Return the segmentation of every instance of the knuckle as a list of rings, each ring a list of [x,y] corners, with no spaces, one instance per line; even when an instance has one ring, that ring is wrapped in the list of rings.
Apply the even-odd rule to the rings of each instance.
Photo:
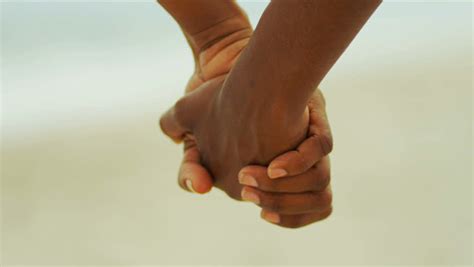
[[[328,187],[328,184],[329,186],[331,180],[331,176],[330,169],[326,167],[323,167],[315,176],[315,181],[314,185],[315,187],[315,191],[320,191]]]
[[[263,199],[262,203],[264,203],[265,208],[270,210],[274,212],[278,212],[281,211],[282,207],[281,202],[276,199],[277,198],[271,197],[264,197],[263,195]]]
[[[268,179],[257,179],[257,182],[261,188],[263,190],[271,192],[281,192],[285,190],[285,187],[278,181],[268,181]]]
[[[180,130],[176,129],[176,122],[174,118],[172,118],[172,113],[173,109],[169,109],[165,114],[163,114],[159,120],[159,126],[162,132],[176,143],[180,143],[182,140],[182,133]]]
[[[331,134],[327,133],[323,134],[318,135],[318,138],[319,144],[321,147],[321,149],[325,156],[326,155],[333,151],[333,139]]]
[[[163,133],[168,134],[166,129],[165,126],[165,115],[167,114],[165,114],[161,116],[158,122],[160,128]]]
[[[326,190],[322,192],[320,192],[318,197],[317,200],[320,207],[324,209],[324,208],[329,207],[332,205],[332,194],[330,190]]]
[[[184,115],[186,106],[186,99],[183,97],[176,101],[176,102],[174,106],[174,110],[176,118],[179,119]]]
[[[310,166],[310,161],[309,163],[302,152],[298,150],[293,151],[288,152],[284,155],[286,156],[285,160],[280,160],[281,164],[290,170],[290,173],[297,173],[302,171],[303,170],[307,170]]]
[[[328,210],[324,212],[320,219],[321,220],[323,220],[329,217],[330,217],[333,212],[333,209],[331,205]]]
[[[325,176],[324,175],[321,179],[319,183],[319,188],[317,189],[321,190],[327,188],[329,186],[331,179],[330,175],[329,174]]]
[[[305,225],[302,221],[299,216],[293,218],[292,219],[287,221],[286,223],[281,226],[283,226],[287,228],[291,228],[294,229],[299,228]]]
[[[176,118],[177,122],[181,125],[185,124],[185,119],[187,115],[188,111],[188,102],[186,98],[187,97],[182,97],[176,102],[173,109],[175,118]]]
[[[298,158],[298,165],[299,169],[304,170],[306,170],[312,167],[312,162],[306,158],[305,157],[303,153],[298,153],[299,157]]]

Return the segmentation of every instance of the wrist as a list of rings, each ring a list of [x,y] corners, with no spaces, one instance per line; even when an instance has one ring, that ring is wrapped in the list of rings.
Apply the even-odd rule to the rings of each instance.
[[[238,94],[234,95],[226,94],[222,94],[224,90],[220,90],[214,102],[214,110],[216,111],[213,115],[217,117],[228,118],[233,118],[225,120],[223,129],[235,134],[241,138],[247,140],[247,144],[258,144],[259,150],[253,155],[252,162],[265,165],[277,155],[281,154],[294,148],[306,138],[308,132],[309,114],[307,106],[302,113],[295,117],[291,117],[291,112],[282,107],[278,107],[273,103],[250,94]],[[228,80],[223,82],[223,87],[229,86]]]

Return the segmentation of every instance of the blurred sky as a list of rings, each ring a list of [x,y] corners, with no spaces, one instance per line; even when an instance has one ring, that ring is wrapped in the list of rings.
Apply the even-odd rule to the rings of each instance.
[[[178,99],[193,69],[192,55],[176,23],[154,1],[69,1],[41,1],[37,2],[3,1],[1,5],[2,135],[2,255],[5,264],[362,264],[470,264],[472,258],[472,3],[440,1],[411,2],[389,1],[383,3],[320,86],[326,95],[336,146],[332,159],[335,212],[329,220],[296,231],[278,228],[260,220],[257,209],[250,204],[234,202],[217,190],[206,196],[196,196],[179,191],[175,180],[181,150],[165,138],[156,127],[159,115]],[[266,5],[266,1],[240,1],[255,26]]]

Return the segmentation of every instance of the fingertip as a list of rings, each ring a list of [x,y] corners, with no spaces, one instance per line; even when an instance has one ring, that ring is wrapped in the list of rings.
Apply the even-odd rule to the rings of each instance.
[[[192,166],[186,165],[190,168],[182,168],[188,171],[182,171],[179,176],[178,180],[181,187],[187,191],[194,193],[203,194],[207,193],[211,190],[213,186],[213,182],[211,177],[207,173],[204,169],[194,167],[196,166]]]
[[[185,179],[185,183],[187,190],[191,192],[196,193],[196,191],[194,189],[193,184],[191,179]]]
[[[199,158],[200,158],[198,149],[188,143],[185,145],[189,146],[185,149],[183,161],[180,167],[178,178],[179,183],[185,190],[196,193],[203,194],[208,192],[212,189],[213,185],[213,180],[210,174],[205,167],[200,164]],[[187,139],[192,141],[188,135]]]
[[[205,180],[201,179],[196,182],[193,183],[193,188],[195,192],[195,193],[204,194],[210,192],[212,188],[212,182]]]
[[[261,214],[261,218],[271,223],[277,224],[280,223],[280,216],[278,213],[270,211],[263,209],[262,208]]]
[[[192,193],[203,194],[210,192],[213,186],[211,182],[202,179],[198,179],[184,178],[181,187],[187,191]]]

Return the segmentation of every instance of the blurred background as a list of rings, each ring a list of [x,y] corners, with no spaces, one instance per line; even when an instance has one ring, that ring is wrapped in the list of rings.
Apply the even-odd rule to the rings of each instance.
[[[297,230],[280,228],[259,219],[259,209],[249,203],[235,202],[217,189],[206,195],[194,195],[183,191],[177,186],[176,177],[182,149],[166,138],[157,127],[158,117],[182,95],[186,83],[193,70],[192,55],[178,26],[162,8],[151,1],[73,1],[1,2],[2,138],[1,159],[2,263],[39,265],[66,264],[124,265],[141,264],[292,264],[406,264],[471,265],[472,257],[472,2],[384,2],[320,86],[326,95],[335,141],[332,163],[334,213],[328,220]],[[266,6],[267,1],[241,1],[254,26]]]

